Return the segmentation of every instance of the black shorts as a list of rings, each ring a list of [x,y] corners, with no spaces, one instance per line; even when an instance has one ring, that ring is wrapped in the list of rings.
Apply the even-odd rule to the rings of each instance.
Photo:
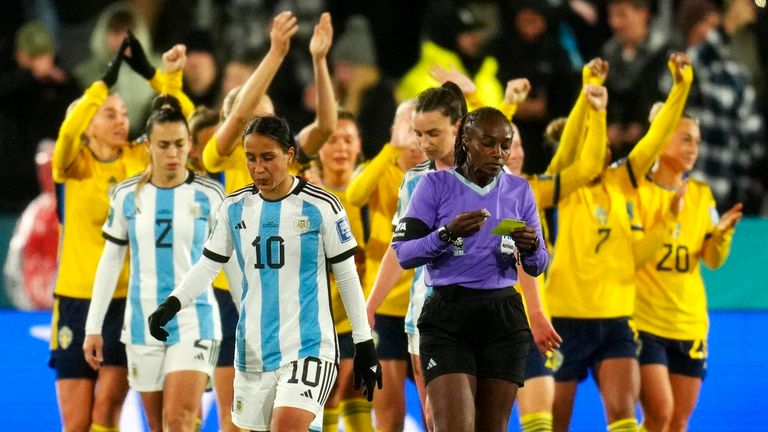
[[[401,360],[406,361],[410,359],[408,348],[408,340],[405,332],[404,317],[400,317],[375,314],[374,339],[379,360]]]
[[[96,379],[98,373],[88,365],[84,358],[83,347],[85,332],[85,323],[90,303],[89,299],[79,299],[61,296],[56,296],[52,317],[52,334],[50,348],[49,366],[56,370],[57,379]],[[104,360],[102,364],[106,366],[127,366],[125,346],[120,340],[123,325],[126,302],[125,298],[111,300],[106,314],[102,330]]]
[[[595,319],[551,318],[552,325],[563,340],[559,349],[554,352],[552,364],[555,380],[560,382],[571,381],[582,381],[588,376],[588,372],[591,368],[594,376],[595,368],[602,360],[614,358],[637,358],[638,352],[638,341],[636,332],[630,319],[626,317]]]
[[[666,366],[670,374],[677,374],[702,379],[706,378],[707,366],[706,362],[707,356],[706,340],[678,340],[665,338],[641,331],[639,332],[641,345],[639,360],[641,365],[660,364]]]
[[[354,358],[355,348],[353,338],[351,332],[346,332],[337,335],[339,348],[339,353],[340,359],[350,359]]]
[[[426,299],[418,323],[420,334],[420,355],[425,384],[442,375],[453,373],[462,373],[474,375],[479,379],[495,378],[510,381],[522,386],[524,381],[525,363],[529,351],[530,331],[520,296],[513,287],[489,290],[471,289],[453,285],[434,288],[432,295]]]
[[[532,337],[529,343],[529,351],[526,359],[525,380],[543,376],[552,376],[551,362],[547,356],[540,353]]]
[[[234,365],[235,345],[235,336],[239,315],[234,302],[229,291],[214,287],[214,294],[218,303],[221,322],[222,338],[220,345],[219,356],[217,362],[216,367],[229,367]]]

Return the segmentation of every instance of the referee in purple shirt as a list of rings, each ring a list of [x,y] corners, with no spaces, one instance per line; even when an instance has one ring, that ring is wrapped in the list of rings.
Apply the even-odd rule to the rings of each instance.
[[[524,179],[504,173],[502,169],[509,154],[514,131],[510,123],[499,110],[482,108],[464,116],[460,122],[455,145],[456,168],[426,174],[415,190],[405,216],[398,223],[392,245],[402,266],[408,268],[427,265],[427,283],[434,287],[433,294],[426,300],[419,320],[421,363],[428,395],[432,405],[435,427],[437,431],[459,430],[506,431],[518,387],[523,385],[525,364],[531,337],[520,294],[513,287],[517,280],[516,263],[519,258],[525,272],[533,276],[543,273],[548,260],[531,185]],[[525,225],[503,237],[490,232],[505,218],[524,221]]]

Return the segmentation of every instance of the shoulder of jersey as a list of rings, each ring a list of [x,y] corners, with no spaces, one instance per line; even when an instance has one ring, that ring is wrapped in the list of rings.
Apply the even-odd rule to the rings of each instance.
[[[330,208],[335,215],[343,209],[343,207],[339,199],[331,193],[319,187],[307,182],[302,182],[294,191],[293,193],[304,199],[306,199],[315,203],[322,203]]]
[[[418,176],[434,170],[432,166],[433,161],[427,160],[420,163],[406,172],[405,176],[408,177]]]
[[[124,193],[128,192],[133,189],[137,185],[139,181],[143,174],[138,174],[124,180],[116,185],[113,191],[113,196],[117,196],[120,193]]]
[[[216,181],[199,174],[193,174],[193,179],[192,183],[198,185],[204,189],[209,191],[217,195],[220,199],[224,200],[225,194],[224,189],[220,183]]]

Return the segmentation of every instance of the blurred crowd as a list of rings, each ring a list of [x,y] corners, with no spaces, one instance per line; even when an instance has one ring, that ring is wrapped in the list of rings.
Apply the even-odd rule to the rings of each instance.
[[[606,86],[610,96],[608,112],[610,147],[615,158],[625,156],[647,129],[649,109],[672,85],[662,68],[672,50],[685,50],[692,60],[696,75],[686,111],[700,120],[702,139],[696,173],[706,178],[721,208],[729,208],[736,201],[745,203],[745,214],[768,215],[765,126],[768,115],[765,78],[768,59],[768,13],[750,0],[399,0],[377,1],[333,0],[130,0],[18,0],[5,3],[0,26],[0,210],[19,212],[40,193],[35,156],[40,141],[55,139],[68,105],[101,74],[129,29],[143,43],[152,64],[160,64],[158,55],[179,42],[187,45],[188,61],[184,70],[184,90],[195,104],[218,110],[229,90],[244,83],[269,47],[268,26],[272,15],[289,9],[299,18],[299,33],[269,92],[277,112],[298,129],[313,121],[315,100],[311,57],[306,54],[314,23],[323,11],[330,11],[334,21],[334,42],[329,61],[340,107],[357,115],[365,159],[373,158],[388,140],[396,104],[437,83],[428,72],[435,64],[471,77],[485,103],[494,104],[501,100],[507,80],[525,77],[531,82],[532,92],[514,115],[525,145],[527,173],[541,173],[553,150],[542,136],[550,119],[567,115],[580,87],[582,64],[599,55],[611,64]],[[140,75],[126,70],[113,88],[124,99],[131,121],[131,139],[141,133],[154,92]]]

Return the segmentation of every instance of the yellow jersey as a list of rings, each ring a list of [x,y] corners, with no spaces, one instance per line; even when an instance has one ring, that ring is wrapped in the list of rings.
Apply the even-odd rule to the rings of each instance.
[[[348,217],[352,233],[356,240],[360,249],[359,254],[364,247],[364,233],[362,212],[361,207],[352,205],[348,200],[346,191],[329,188],[324,185],[320,185],[322,188],[336,196],[344,207]],[[331,283],[330,287],[331,297],[331,304],[336,330],[338,334],[347,333],[352,331],[352,327],[343,304],[339,290],[333,275],[331,275]],[[363,281],[365,269],[361,269],[356,256],[356,263],[358,263],[358,273]],[[366,291],[364,286],[364,293],[367,298],[368,291]]]
[[[52,162],[53,177],[56,184],[60,230],[59,262],[55,290],[56,295],[85,299],[91,299],[94,279],[105,241],[102,236],[101,229],[108,215],[110,194],[116,184],[144,170],[149,160],[145,145],[125,145],[114,161],[99,161],[80,138],[98,109],[108,96],[108,89],[100,80],[89,87],[65,119],[61,127],[54,151]],[[113,297],[124,298],[127,292],[128,278],[127,259]]]
[[[721,266],[728,254],[731,241],[730,233],[712,233],[719,219],[716,208],[716,204],[709,186],[703,181],[690,178],[677,224],[667,231],[662,243],[652,259],[639,269],[636,275],[637,290],[634,317],[638,329],[666,338],[682,340],[701,340],[706,338],[708,330],[708,320],[706,294],[700,270],[700,261],[704,260],[707,265],[713,268]],[[638,190],[641,217],[646,224],[656,219],[669,207],[675,191],[663,188],[649,178],[644,178],[640,183]],[[706,249],[719,249],[714,258]]]
[[[370,293],[374,285],[382,259],[389,246],[393,234],[392,221],[397,207],[398,191],[405,174],[396,164],[401,151],[386,143],[378,155],[367,164],[352,181],[346,192],[350,205],[361,207],[367,204],[369,210],[371,234],[366,245],[365,276],[362,284],[365,292]],[[378,314],[405,318],[408,308],[411,282],[414,274],[414,269],[405,270],[391,292],[377,310]]]
[[[630,179],[631,168],[625,164],[607,170],[599,181],[584,187],[560,201],[558,216],[558,236],[548,277],[546,291],[550,311],[553,317],[582,318],[612,318],[632,315],[635,291],[634,282],[634,264],[632,243],[642,229],[635,207],[634,201],[628,198],[634,196],[634,188]]]

